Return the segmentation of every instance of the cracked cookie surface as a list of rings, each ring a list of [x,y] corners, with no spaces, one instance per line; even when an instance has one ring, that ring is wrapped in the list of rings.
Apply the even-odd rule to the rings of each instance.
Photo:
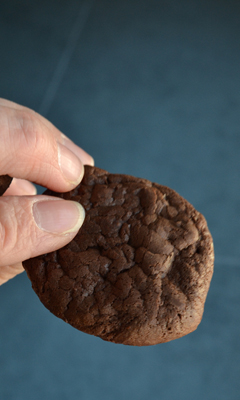
[[[4,194],[4,193],[10,185],[12,181],[12,178],[10,176],[6,175],[1,175],[0,178],[0,196]]]
[[[86,210],[86,217],[83,225],[75,238],[62,249],[28,260],[23,263],[35,291],[44,305],[54,314],[81,331],[98,336],[105,340],[130,345],[152,345],[178,338],[195,330],[201,320],[205,302],[213,271],[213,243],[204,217],[198,212],[184,199],[173,190],[146,180],[125,175],[112,174],[95,167],[85,166],[85,175],[80,185],[70,192],[61,194],[48,191],[44,193],[80,202]]]

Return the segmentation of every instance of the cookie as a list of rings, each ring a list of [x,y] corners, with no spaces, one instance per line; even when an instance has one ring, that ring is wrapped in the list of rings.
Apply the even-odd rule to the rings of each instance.
[[[95,167],[86,166],[83,180],[77,188],[67,193],[59,194],[47,190],[46,194],[80,202],[86,210],[86,217],[82,227],[76,236],[69,244],[57,251],[27,260],[23,264],[32,283],[32,287],[44,305],[54,314],[81,331],[97,336],[107,341],[137,346],[152,345],[169,341],[183,336],[196,329],[201,320],[205,302],[213,271],[213,243],[204,217],[198,212],[189,203],[173,190],[147,180],[125,175],[112,174]]]
[[[3,194],[7,189],[10,185],[12,181],[12,178],[10,176],[6,175],[1,175],[0,178],[0,196],[3,195]]]

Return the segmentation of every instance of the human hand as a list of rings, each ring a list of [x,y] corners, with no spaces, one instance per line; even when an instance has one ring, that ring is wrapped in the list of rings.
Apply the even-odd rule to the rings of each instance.
[[[84,217],[84,210],[78,203],[44,195],[36,195],[36,190],[33,182],[58,192],[65,192],[71,190],[80,183],[84,172],[84,164],[94,165],[92,157],[72,142],[47,120],[33,111],[27,108],[0,98],[0,175],[7,174],[14,177],[10,186],[0,199],[0,285],[12,278],[23,271],[22,261],[38,255],[53,251],[64,246],[74,238],[83,223]]]

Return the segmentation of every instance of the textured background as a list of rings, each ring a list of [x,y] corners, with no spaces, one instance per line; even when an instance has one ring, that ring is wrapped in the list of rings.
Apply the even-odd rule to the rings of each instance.
[[[0,96],[30,107],[46,116],[60,129],[93,155],[96,165],[112,172],[126,173],[146,178],[175,189],[205,215],[214,239],[216,256],[215,273],[207,300],[203,320],[197,331],[183,338],[166,344],[142,348],[134,348],[111,344],[77,331],[52,315],[43,307],[32,290],[25,273],[0,288],[0,398],[4,400],[39,400],[44,398],[54,400],[116,400],[120,399],[149,400],[238,400],[240,396],[240,229],[239,221],[240,207],[240,111],[240,6],[238,1],[230,0],[78,0],[9,0],[0,2]]]

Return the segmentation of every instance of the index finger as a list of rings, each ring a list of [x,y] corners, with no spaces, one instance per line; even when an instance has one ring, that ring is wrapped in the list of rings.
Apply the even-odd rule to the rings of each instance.
[[[83,163],[72,146],[68,144],[68,139],[55,127],[43,117],[31,110],[17,105],[12,106],[7,102],[2,100],[0,107],[0,175],[8,174],[17,178],[23,178],[49,188],[56,191],[66,191],[70,190],[78,184],[81,180],[84,172]]]
[[[86,165],[90,165],[94,166],[94,160],[92,156],[90,155],[80,147],[77,145],[58,129],[48,120],[44,117],[32,110],[26,107],[5,99],[0,98],[0,106],[10,109],[15,110],[26,112],[27,112],[33,115],[33,117],[38,116],[47,129],[51,130],[52,133],[56,139],[57,140],[61,143],[69,148],[73,153],[79,157],[83,164]]]

